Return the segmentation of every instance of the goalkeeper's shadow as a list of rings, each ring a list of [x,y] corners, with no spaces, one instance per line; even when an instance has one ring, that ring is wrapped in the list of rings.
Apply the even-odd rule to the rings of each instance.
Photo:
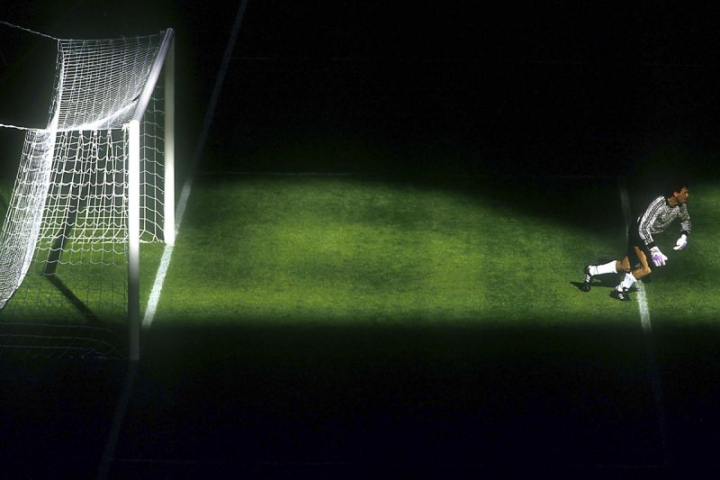
[[[593,283],[591,284],[594,289],[598,287],[611,289],[616,287],[622,278],[611,274],[609,275],[600,275],[593,278]],[[569,281],[570,284],[579,290],[584,292],[583,288],[584,282],[582,281]],[[642,279],[643,283],[650,283],[652,280],[650,275]],[[634,285],[630,288],[630,292],[636,291],[636,286]]]

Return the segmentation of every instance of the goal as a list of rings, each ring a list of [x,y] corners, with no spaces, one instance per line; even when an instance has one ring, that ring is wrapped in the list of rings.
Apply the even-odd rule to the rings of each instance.
[[[130,38],[90,40],[57,40],[57,57],[53,92],[47,126],[41,129],[25,128],[25,137],[18,170],[0,235],[0,356],[12,352],[31,356],[128,357],[136,361],[140,356],[141,278],[151,279],[158,249],[152,246],[141,257],[140,244],[174,244],[174,52],[172,28],[157,34]]]

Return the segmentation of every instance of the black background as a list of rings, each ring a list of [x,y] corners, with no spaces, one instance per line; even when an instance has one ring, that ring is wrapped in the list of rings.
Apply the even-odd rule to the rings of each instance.
[[[671,2],[603,3],[559,1],[531,2],[423,2],[359,0],[298,2],[274,1],[249,2],[215,113],[202,168],[246,170],[408,172],[571,174],[630,174],[655,162],[671,163],[673,168],[703,173],[713,165],[717,147],[716,22],[718,7],[709,2],[681,5]],[[142,34],[173,26],[177,33],[179,118],[185,144],[180,153],[192,157],[238,7],[211,0],[203,2],[178,1],[144,2],[21,2],[8,9],[7,20],[58,37],[89,37]],[[3,105],[0,122],[41,126],[47,115],[52,74],[53,42],[3,27]],[[274,164],[258,164],[256,158],[271,145],[277,148],[311,141],[322,144],[347,141],[390,154],[393,161],[368,159],[368,164],[353,164],[328,150],[326,158],[279,160]]]

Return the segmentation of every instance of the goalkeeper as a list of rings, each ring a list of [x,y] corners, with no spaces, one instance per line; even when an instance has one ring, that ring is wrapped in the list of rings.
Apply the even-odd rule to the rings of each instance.
[[[613,273],[625,273],[624,278],[611,293],[611,297],[623,301],[629,301],[629,288],[638,280],[648,275],[652,272],[650,261],[654,267],[663,267],[668,259],[655,244],[653,236],[664,231],[676,218],[680,220],[681,233],[674,250],[682,250],[687,247],[688,239],[691,229],[691,221],[687,206],[689,194],[687,186],[684,182],[679,182],[667,188],[665,194],[654,199],[642,214],[630,225],[628,235],[628,248],[626,254],[622,260],[614,260],[606,264],[586,266],[584,270],[585,278],[580,288],[585,292],[590,291],[593,277],[597,275]]]

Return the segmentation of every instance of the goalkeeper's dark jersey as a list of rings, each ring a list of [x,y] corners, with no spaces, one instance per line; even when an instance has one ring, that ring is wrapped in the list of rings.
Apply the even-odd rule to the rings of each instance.
[[[691,230],[691,221],[686,204],[671,207],[664,196],[659,196],[651,202],[646,210],[637,220],[639,236],[645,244],[648,249],[654,247],[654,240],[653,235],[662,232],[678,217],[681,222],[681,232],[689,234]]]

